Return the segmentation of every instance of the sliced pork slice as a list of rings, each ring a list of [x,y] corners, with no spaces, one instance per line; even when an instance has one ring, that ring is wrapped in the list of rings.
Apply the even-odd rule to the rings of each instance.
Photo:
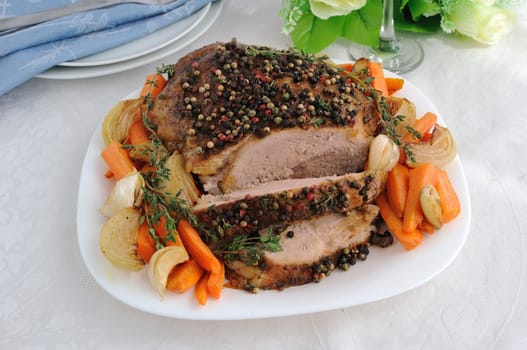
[[[263,289],[283,289],[287,287],[318,281],[328,275],[337,266],[346,269],[358,260],[364,260],[368,253],[368,241],[371,234],[377,230],[375,223],[379,211],[376,205],[367,205],[348,212],[347,215],[339,214],[333,214],[292,224],[282,229],[280,233],[281,252],[266,252],[262,262],[257,266],[248,266],[244,261],[236,260],[226,262],[228,268],[227,275],[232,287],[246,290]]]
[[[251,190],[246,190],[218,196],[206,195],[201,197],[193,208],[194,213],[203,224],[222,238],[228,238],[240,233],[250,233],[277,223],[290,223],[294,221],[308,219],[312,217],[344,212],[371,202],[381,193],[385,182],[386,172],[367,172],[355,173],[339,176],[285,180],[265,183]]]
[[[327,128],[297,129],[291,129],[274,132],[262,139],[254,138],[241,147],[235,155],[233,160],[227,168],[223,177],[219,182],[219,186],[223,193],[227,193],[252,188],[266,182],[288,179],[296,179],[336,175],[363,171],[367,158],[369,146],[372,137],[360,134],[350,128],[325,127]]]

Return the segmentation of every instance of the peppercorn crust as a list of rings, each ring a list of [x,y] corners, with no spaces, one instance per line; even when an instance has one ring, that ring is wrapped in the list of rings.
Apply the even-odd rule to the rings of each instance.
[[[230,240],[235,235],[252,233],[275,224],[286,224],[301,220],[305,220],[334,213],[343,213],[352,209],[371,203],[383,190],[387,173],[376,171],[367,171],[362,173],[357,173],[334,177],[288,181],[283,181],[283,188],[273,191],[271,186],[266,186],[249,191],[243,191],[232,194],[225,200],[223,196],[206,196],[201,198],[193,210],[195,214],[203,225],[213,232],[217,232],[221,239],[217,244],[224,240]]]
[[[328,276],[336,269],[347,270],[359,261],[366,260],[369,253],[369,245],[368,241],[372,231],[377,231],[375,224],[378,213],[378,207],[374,205],[366,205],[360,208],[350,211],[347,216],[335,214],[292,224],[282,229],[280,236],[280,243],[283,249],[278,252],[266,252],[261,262],[256,265],[248,265],[239,260],[226,261],[228,278],[230,287],[254,292],[258,290],[281,289],[313,282],[318,282]]]
[[[335,126],[352,129],[356,134],[371,136],[377,133],[381,115],[375,99],[370,96],[370,90],[348,78],[344,78],[338,70],[323,59],[290,50],[279,50],[266,47],[240,44],[234,41],[210,44],[183,57],[173,66],[174,74],[156,101],[151,112],[151,118],[157,129],[157,133],[169,150],[177,150],[185,156],[187,170],[200,174],[213,174],[230,161],[231,153],[241,147],[241,143],[251,137],[262,138],[277,130],[296,129],[303,130]]]

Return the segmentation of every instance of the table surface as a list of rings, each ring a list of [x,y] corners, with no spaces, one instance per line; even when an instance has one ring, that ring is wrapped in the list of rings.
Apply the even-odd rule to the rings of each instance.
[[[103,77],[79,80],[55,80],[33,79],[0,98],[0,149],[4,166],[0,170],[0,349],[157,349],[246,349],[527,349],[527,301],[527,124],[527,15],[519,15],[514,31],[497,45],[488,47],[463,39],[440,34],[416,36],[425,50],[425,60],[416,70],[403,75],[431,98],[455,136],[467,178],[472,204],[472,221],[468,238],[458,257],[438,276],[421,286],[398,296],[364,305],[307,315],[244,321],[192,321],[164,318],[139,311],[121,303],[102,290],[91,278],[81,258],[76,236],[76,201],[83,157],[91,136],[101,119],[116,101],[138,87],[146,75],[162,62],[155,62],[130,71]],[[235,36],[240,42],[286,47],[290,45],[288,37],[281,33],[281,20],[278,15],[280,1],[225,0],[223,12],[210,29],[188,48],[161,61],[172,64],[183,54],[213,41],[226,41]],[[346,58],[344,52],[328,52],[337,58]]]

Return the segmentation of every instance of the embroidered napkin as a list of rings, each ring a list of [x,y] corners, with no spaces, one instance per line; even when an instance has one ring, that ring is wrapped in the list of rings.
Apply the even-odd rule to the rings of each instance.
[[[1,95],[38,74],[62,62],[79,59],[126,43],[142,37],[176,22],[189,16],[213,0],[177,0],[167,5],[156,6],[128,3],[70,15],[30,27],[13,33],[0,36],[0,95]],[[59,6],[64,6],[73,0],[6,0],[0,3],[0,18],[40,11]]]

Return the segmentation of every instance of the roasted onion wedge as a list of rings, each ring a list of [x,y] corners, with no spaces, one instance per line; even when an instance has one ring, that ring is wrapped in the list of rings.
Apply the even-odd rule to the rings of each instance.
[[[140,106],[143,99],[137,98],[135,99],[123,100],[118,102],[107,114],[104,119],[102,125],[102,136],[106,145],[113,141],[124,142],[128,135],[128,131],[132,123],[140,119],[141,115]]]
[[[416,119],[416,108],[414,104],[406,98],[402,98],[391,96],[385,98],[387,106],[389,112],[393,117],[399,119],[395,127],[395,131],[400,138],[404,137],[408,133],[407,126],[413,125]]]
[[[181,246],[167,246],[156,251],[152,256],[148,266],[148,275],[150,283],[163,299],[164,291],[165,291],[168,277],[171,271],[175,266],[188,260],[189,256],[185,248]]]
[[[191,175],[185,168],[183,156],[176,151],[165,161],[165,166],[169,171],[169,177],[163,183],[164,192],[171,196],[178,196],[186,201],[190,206],[194,205],[201,195]]]
[[[117,182],[103,205],[100,209],[101,213],[107,217],[111,217],[124,208],[138,207],[142,201],[143,197],[143,192],[144,180],[139,172],[135,172],[117,181]]]
[[[454,159],[457,153],[457,149],[455,141],[452,135],[448,129],[439,125],[436,125],[433,130],[431,139],[427,142],[421,142],[409,144],[407,146],[409,151],[413,154],[413,159],[407,156],[406,164],[411,167],[417,167],[425,163],[430,163],[437,167],[442,167],[446,165]]]
[[[121,210],[109,219],[102,228],[100,234],[100,248],[102,252],[111,263],[116,267],[131,271],[137,271],[142,269],[144,265],[142,261],[137,255],[137,239],[140,222],[141,211],[134,208],[126,208]]]

